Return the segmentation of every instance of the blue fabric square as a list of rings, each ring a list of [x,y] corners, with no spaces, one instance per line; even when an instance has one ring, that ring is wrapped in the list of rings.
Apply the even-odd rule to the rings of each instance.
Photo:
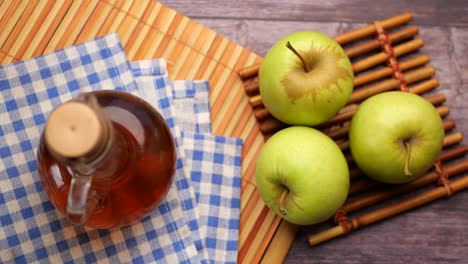
[[[115,68],[110,68],[108,69],[107,70],[107,71],[110,77],[113,78],[117,76],[118,76],[118,70]]]
[[[229,222],[229,229],[237,230],[239,227],[239,220],[237,219],[230,219]]]
[[[89,253],[84,256],[86,264],[87,263],[94,263],[98,260],[97,259],[94,253],[92,252]]]
[[[109,49],[105,48],[107,49],[104,49],[100,50],[100,54],[101,58],[109,58],[111,55],[111,51],[110,53]]]
[[[33,149],[31,148],[33,148],[31,143],[28,139],[27,141],[23,141],[20,143],[21,149],[25,152],[31,150]]]
[[[80,58],[81,63],[84,65],[90,64],[92,62],[92,58],[87,54],[83,55]]]
[[[45,123],[45,118],[43,114],[37,114],[33,116],[33,120],[34,119],[36,125],[41,125]]]
[[[37,169],[37,165],[36,160],[30,160],[32,161],[28,161],[27,164],[30,171],[35,171]]]
[[[218,164],[224,164],[224,156],[223,154],[215,153],[214,156],[213,161]]]
[[[4,103],[7,111],[11,111],[19,109],[18,108],[15,100],[11,100],[7,101]]]
[[[183,203],[183,207],[186,209],[193,209],[194,207],[192,201],[193,200],[184,200]]]
[[[13,247],[19,244],[20,243],[19,239],[17,235],[12,235],[14,236],[7,237],[8,246],[11,247]]]
[[[200,182],[201,180],[201,172],[199,171],[192,171],[191,176],[192,181],[196,182]]]
[[[167,204],[168,203],[162,203],[159,207],[159,211],[160,209],[161,214],[165,214],[165,213],[169,212],[169,208]]]
[[[95,73],[93,73],[87,76],[88,82],[92,85],[98,83],[100,80],[97,74]]]
[[[0,126],[0,136],[4,136],[4,133],[2,128]]]
[[[44,68],[40,70],[40,74],[42,79],[46,79],[51,77],[52,75],[52,74],[49,68]]]
[[[220,143],[226,143],[226,138],[224,137],[215,137],[215,142]]]
[[[183,246],[180,242],[176,241],[178,242],[173,243],[173,245],[175,252],[181,252],[179,251],[183,250]]]
[[[12,155],[9,147],[7,146],[0,148],[0,156],[2,159],[8,157],[10,157]]]
[[[219,206],[221,203],[221,199],[219,195],[214,195],[214,194],[210,196],[210,205],[212,205]]]
[[[179,157],[176,161],[176,169],[181,169],[183,167],[183,163],[181,159]]]
[[[36,191],[41,192],[43,191],[43,187],[41,183],[39,182],[41,181],[36,181],[34,184]],[[28,161],[28,166],[30,166],[29,164],[32,163],[36,163],[34,162],[29,162]]]
[[[143,257],[141,256],[138,257],[133,259],[132,262],[134,264],[143,264],[145,263]]]
[[[69,247],[66,241],[62,240],[64,241],[61,241],[57,243],[56,244],[57,248],[59,251],[60,252],[65,251],[69,249]]]
[[[168,118],[170,119],[166,119],[166,122],[169,127],[172,128],[175,126],[175,123],[173,118]]]
[[[41,235],[40,229],[37,227],[35,227],[29,230],[28,231],[30,238],[33,240],[40,237]]]
[[[167,232],[170,233],[174,232],[176,229],[175,230],[175,225],[167,225],[166,228]]]
[[[103,238],[104,237],[105,237],[109,236],[110,232],[109,234],[109,230],[103,229],[99,229],[98,232],[99,236]]]
[[[156,238],[157,236],[157,232],[154,230],[152,230],[146,233],[146,239],[148,240],[152,240]]]
[[[227,241],[227,244],[226,249],[229,251],[237,251],[238,245],[237,241]]]
[[[190,230],[196,230],[200,227],[199,226],[196,220],[192,220],[188,222],[188,224],[190,228]]]
[[[153,250],[152,254],[154,259],[156,260],[160,260],[164,258],[164,251],[163,253],[162,249],[158,248],[159,249]]]
[[[24,74],[20,76],[19,77],[20,82],[23,86],[24,85],[31,83],[31,78],[29,74],[27,73],[25,74]]]
[[[62,227],[59,220],[55,220],[55,221],[50,222],[49,225],[51,229],[52,232],[56,232],[62,229]]]
[[[21,213],[24,219],[27,219],[33,217],[34,215],[31,207],[26,207],[28,208],[23,208],[21,209]]]
[[[1,192],[0,195],[0,205],[3,204],[5,204],[5,199],[3,194]]]
[[[69,61],[64,61],[60,63],[60,65],[62,72],[64,72],[68,71],[72,69],[72,67]]]
[[[189,188],[189,185],[187,179],[182,179],[178,181],[179,189],[185,189]]]
[[[87,233],[82,233],[77,236],[78,240],[81,245],[84,244],[88,243],[90,241],[89,239],[89,235],[88,237]]]
[[[208,226],[213,227],[218,227],[219,223],[219,219],[220,218],[216,217],[209,216],[208,219]]]
[[[37,259],[40,260],[48,257],[48,254],[46,249],[44,248],[38,248],[40,249],[36,249],[35,252]]]
[[[109,246],[105,248],[106,255],[110,257],[116,254],[117,252],[117,250],[115,246],[113,245]]]
[[[76,80],[72,80],[72,81],[67,82],[67,86],[70,91],[72,92],[78,90],[79,90],[80,87],[78,82]]]
[[[25,128],[24,124],[22,120],[16,120],[18,121],[14,121],[12,124],[15,131],[16,132],[24,130]]]
[[[241,178],[236,177],[236,179],[235,177],[232,181],[232,186],[237,187],[241,187]]]
[[[58,97],[59,94],[57,88],[53,87],[48,89],[47,88],[47,93],[49,98],[52,99]]]
[[[163,108],[164,109],[169,107],[170,106],[170,102],[168,98],[163,98],[165,99],[161,99],[159,100],[161,108]]]
[[[216,173],[212,175],[212,183],[215,184],[221,185],[222,184],[223,176],[220,174],[216,174]]]
[[[158,78],[156,81],[156,87],[160,88],[165,87],[166,84],[164,78]]]
[[[216,249],[216,240],[212,238],[207,238],[206,241],[206,246],[209,248]]]
[[[194,150],[193,153],[193,160],[198,161],[203,161],[203,153],[202,151]]]
[[[241,166],[241,157],[240,156],[236,156],[234,160],[235,167],[236,166]]]
[[[12,178],[19,176],[19,172],[16,167],[9,167],[11,168],[7,168],[7,175]]]
[[[3,215],[1,216],[0,217],[0,222],[2,226],[5,226],[10,225],[14,222],[13,221],[10,215]]]
[[[240,206],[240,199],[236,198],[232,198],[231,201],[231,207],[234,208],[239,208]]]
[[[125,242],[127,246],[127,248],[131,249],[132,248],[137,246],[137,242],[135,238],[131,237],[132,238],[127,239]]]
[[[48,212],[49,211],[54,210],[54,208],[53,204],[49,201],[46,201],[42,203],[42,205],[44,212]]]
[[[28,263],[24,255],[19,256],[15,257],[14,262],[16,264],[26,264]]]
[[[7,90],[11,88],[10,85],[9,81],[7,80],[0,80],[0,91],[2,91]]]
[[[26,96],[27,101],[29,105],[32,105],[38,103],[38,98],[36,94],[30,94]]]

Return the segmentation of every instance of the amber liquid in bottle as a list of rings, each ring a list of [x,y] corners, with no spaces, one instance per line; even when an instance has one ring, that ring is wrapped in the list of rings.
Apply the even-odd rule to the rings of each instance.
[[[173,180],[176,163],[175,147],[170,131],[162,117],[144,101],[134,96],[122,92],[108,91],[93,92],[102,110],[113,125],[113,137],[108,153],[98,162],[94,174],[87,202],[97,202],[97,206],[85,223],[86,226],[103,229],[118,228],[133,224],[147,216],[155,210],[167,193]],[[71,179],[73,173],[69,166],[60,161],[49,151],[43,134],[38,150],[38,169],[42,184],[46,193],[51,201],[59,211],[65,215]]]

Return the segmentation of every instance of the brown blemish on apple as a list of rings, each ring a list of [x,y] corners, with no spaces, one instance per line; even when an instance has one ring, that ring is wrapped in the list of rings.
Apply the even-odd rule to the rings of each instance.
[[[314,102],[319,90],[331,87],[336,87],[336,89],[341,90],[341,88],[338,84],[339,79],[352,79],[354,74],[340,63],[349,60],[344,52],[339,50],[339,48],[332,45],[321,47],[317,46],[312,41],[310,48],[304,51],[299,51],[293,48],[289,41],[286,46],[294,53],[298,56],[299,60],[296,66],[285,75],[282,81],[285,91],[291,102],[293,102],[305,96],[309,97]]]

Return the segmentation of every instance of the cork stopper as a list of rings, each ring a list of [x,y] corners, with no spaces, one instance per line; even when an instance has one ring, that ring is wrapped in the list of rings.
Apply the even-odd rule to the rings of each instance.
[[[75,158],[82,157],[96,150],[101,144],[104,139],[104,129],[97,113],[91,107],[84,103],[76,102],[72,101],[59,106],[52,112],[47,121],[45,128],[45,140],[50,150],[56,154],[64,158]]]

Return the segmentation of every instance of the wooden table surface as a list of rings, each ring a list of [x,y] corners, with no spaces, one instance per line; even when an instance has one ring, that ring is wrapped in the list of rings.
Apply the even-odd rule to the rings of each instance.
[[[397,15],[406,11],[414,13],[414,20],[410,23],[420,26],[420,36],[426,43],[421,51],[431,57],[431,65],[436,68],[436,76],[441,83],[437,91],[445,93],[447,97],[447,105],[451,108],[450,117],[456,120],[457,130],[468,136],[468,0],[439,1],[433,0],[422,1],[330,0],[240,0],[162,0],[161,2],[199,22],[258,54],[264,56],[270,47],[278,40],[289,33],[300,30],[315,30],[334,36],[377,20]],[[313,248],[309,247],[306,241],[308,235],[317,232],[317,227],[309,227],[301,229],[284,263],[468,263],[468,190],[447,199],[440,200],[412,211],[379,223]],[[464,145],[468,142],[465,138]]]

